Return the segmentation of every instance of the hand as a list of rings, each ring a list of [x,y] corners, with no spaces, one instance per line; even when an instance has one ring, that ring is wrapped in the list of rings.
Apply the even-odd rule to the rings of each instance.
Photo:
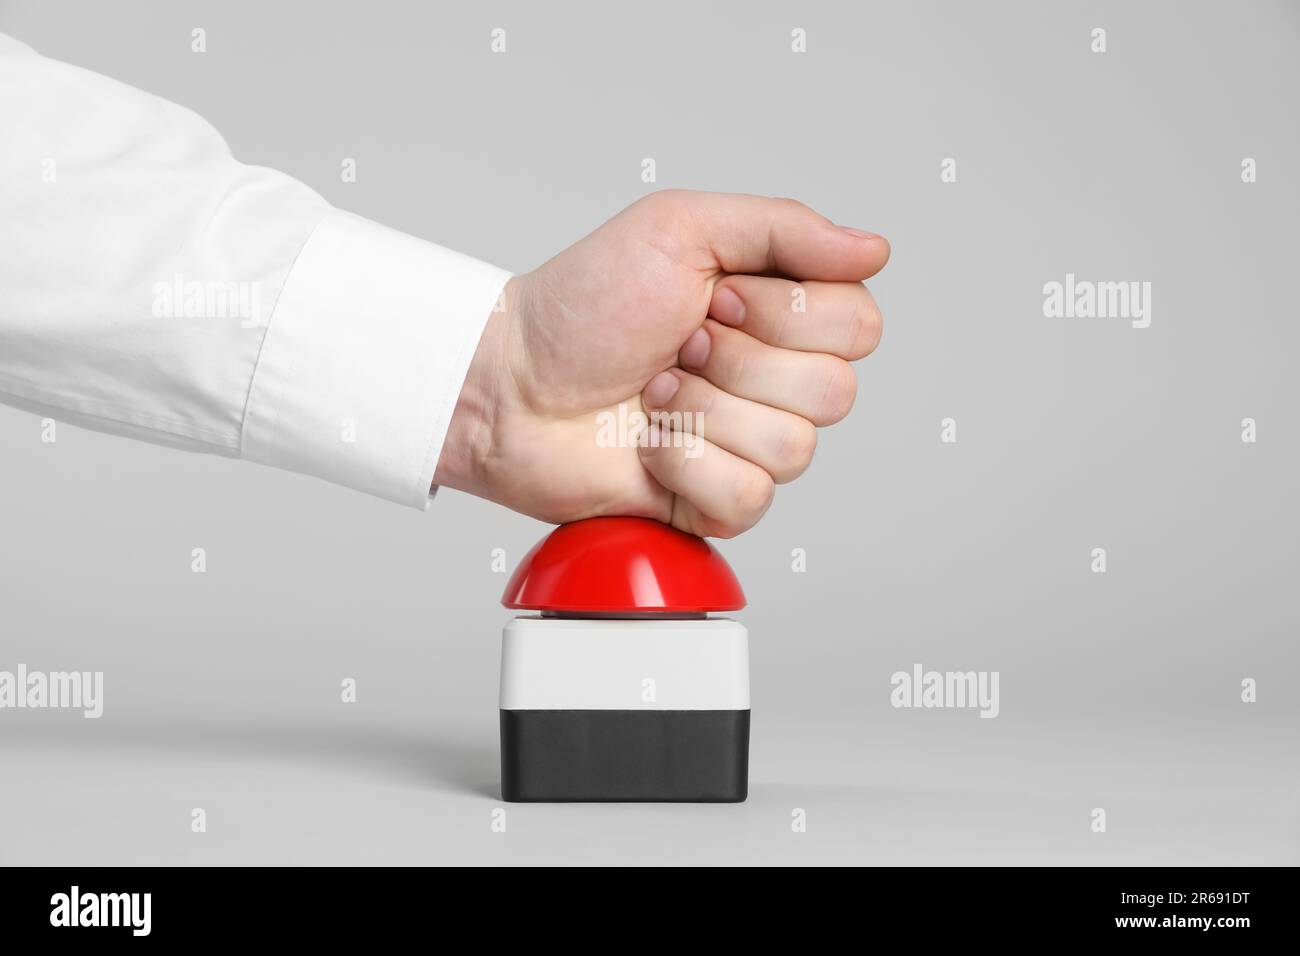
[[[816,428],[842,420],[853,404],[857,382],[849,361],[868,356],[881,336],[881,314],[861,281],[882,269],[890,252],[884,238],[837,225],[792,200],[682,191],[650,194],[535,271],[511,279],[483,334],[455,413],[434,480],[556,524],[611,513],[652,517],[694,534],[730,537],[755,525],[771,504],[775,484],[790,481],[807,468],[816,445]],[[638,412],[666,420],[644,431],[640,441],[609,441],[619,421],[635,420]]]

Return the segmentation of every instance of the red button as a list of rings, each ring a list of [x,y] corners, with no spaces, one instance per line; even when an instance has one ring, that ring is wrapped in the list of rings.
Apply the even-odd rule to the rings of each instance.
[[[721,555],[705,540],[651,519],[627,517],[600,517],[560,526],[528,553],[512,576],[501,601],[506,608],[569,613],[694,613],[739,610],[747,601],[733,572]]]

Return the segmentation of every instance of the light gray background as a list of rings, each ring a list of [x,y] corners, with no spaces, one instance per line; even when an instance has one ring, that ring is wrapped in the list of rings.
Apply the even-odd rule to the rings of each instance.
[[[489,831],[497,778],[496,686],[503,577],[489,568],[493,547],[516,561],[547,528],[486,503],[445,491],[428,516],[297,476],[61,427],[56,445],[41,444],[38,418],[0,408],[0,668],[104,670],[107,711],[98,722],[67,712],[0,711],[0,862],[7,863],[1288,863],[1298,862],[1297,425],[1300,13],[1297,3],[877,3],[591,4],[7,3],[0,27],[39,49],[191,106],[224,133],[240,160],[285,169],[340,206],[518,271],[530,269],[645,192],[639,162],[656,158],[660,185],[797,196],[837,220],[888,234],[896,253],[872,287],[887,316],[883,347],[863,364],[856,412],[824,435],[815,464],[753,532],[720,546],[749,590],[754,704],[750,802],[740,806],[510,806],[506,834]],[[891,709],[889,676],[918,662],[938,670],[1000,670],[1002,715]],[[1041,287],[1070,271],[1089,279],[1153,282],[1153,324],[1043,318]],[[339,703],[341,678],[359,680],[359,703]],[[1091,548],[1108,548],[1109,573],[1090,573]],[[939,421],[957,419],[959,443],[940,444]],[[489,31],[507,28],[508,53],[489,53]],[[207,548],[208,574],[190,573],[191,548]],[[207,809],[208,833],[190,833],[190,808]],[[1107,28],[1109,52],[1090,53],[1090,30]],[[1239,181],[1244,156],[1258,159],[1259,183]],[[791,28],[808,30],[808,53],[790,53]],[[1244,416],[1259,421],[1258,444],[1239,441]],[[1259,681],[1258,704],[1239,701],[1242,678]],[[359,182],[340,183],[340,161],[357,158]],[[941,159],[958,160],[958,183],[940,183]],[[194,26],[208,30],[208,53],[189,52]],[[1108,833],[1090,832],[1091,808],[1107,809]],[[790,572],[794,547],[807,549],[808,573]],[[808,833],[790,832],[794,807],[808,811]]]

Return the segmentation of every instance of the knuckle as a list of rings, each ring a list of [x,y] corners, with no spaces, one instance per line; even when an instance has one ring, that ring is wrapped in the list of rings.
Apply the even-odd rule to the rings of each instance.
[[[853,311],[851,322],[851,337],[847,357],[853,359],[863,358],[873,353],[878,346],[883,332],[883,317],[873,297],[864,289],[864,295],[857,303]]]
[[[771,477],[759,468],[747,469],[743,477],[738,479],[734,494],[736,513],[735,519],[744,524],[742,530],[751,526],[764,514],[772,502],[775,490],[775,485]]]
[[[791,197],[781,196],[779,197],[774,197],[774,201],[787,210],[797,212],[808,210],[810,208],[804,203]]]
[[[807,470],[813,460],[818,440],[817,429],[812,423],[804,419],[799,419],[797,423],[787,428],[783,431],[777,456],[779,474],[773,477],[781,483],[793,480]]]
[[[646,216],[650,223],[660,228],[666,228],[682,220],[687,213],[689,191],[674,189],[665,189],[653,192],[636,201],[631,208]]]
[[[850,411],[856,398],[857,384],[856,375],[851,365],[842,360],[832,359],[827,370],[825,388],[814,424],[819,425],[829,425],[842,420]]]
[[[724,521],[716,519],[710,519],[710,536],[725,540],[733,538],[744,532],[748,528],[732,521]]]
[[[647,194],[634,204],[646,208],[656,208],[676,204],[681,201],[683,191],[676,189],[659,189]]]

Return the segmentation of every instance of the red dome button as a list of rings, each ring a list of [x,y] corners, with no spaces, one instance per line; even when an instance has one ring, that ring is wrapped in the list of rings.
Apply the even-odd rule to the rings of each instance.
[[[745,607],[746,599],[733,571],[719,553],[703,539],[651,519],[628,517],[599,517],[560,526],[527,554],[510,579],[501,602],[508,608],[563,613],[697,613],[736,610]]]

